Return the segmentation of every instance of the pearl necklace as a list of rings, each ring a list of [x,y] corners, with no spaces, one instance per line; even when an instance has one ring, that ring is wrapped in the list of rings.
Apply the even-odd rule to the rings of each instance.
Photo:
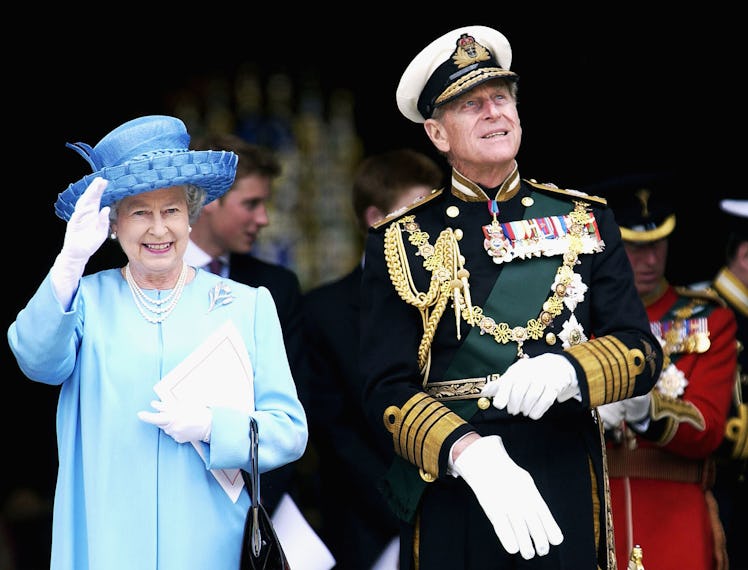
[[[162,299],[154,299],[147,295],[136,283],[127,264],[125,267],[125,277],[130,289],[137,308],[145,320],[153,324],[158,324],[163,322],[175,308],[182,295],[188,272],[188,265],[184,264],[176,284],[171,293]]]

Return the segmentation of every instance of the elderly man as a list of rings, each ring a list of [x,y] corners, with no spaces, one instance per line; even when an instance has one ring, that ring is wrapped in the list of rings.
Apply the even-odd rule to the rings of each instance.
[[[504,34],[485,26],[466,26],[437,38],[417,55],[403,73],[395,96],[403,116],[423,126],[428,137],[453,168],[449,187],[384,220],[368,233],[362,289],[361,355],[366,413],[377,430],[391,440],[396,457],[381,485],[384,495],[401,521],[401,569],[542,568],[612,568],[614,564],[601,433],[595,406],[650,392],[662,366],[662,349],[650,329],[613,216],[603,199],[521,178],[516,160],[522,133],[517,108],[517,75],[510,70],[511,48]]]

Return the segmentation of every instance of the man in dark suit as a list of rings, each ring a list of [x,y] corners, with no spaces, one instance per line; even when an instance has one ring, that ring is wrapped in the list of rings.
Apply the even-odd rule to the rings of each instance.
[[[351,272],[339,279],[312,289],[304,296],[306,340],[313,375],[310,381],[311,405],[308,410],[311,437],[320,460],[322,535],[337,561],[336,568],[369,570],[378,559],[378,569],[395,568],[396,564],[387,563],[389,553],[396,553],[399,545],[397,519],[390,511],[376,486],[377,479],[382,476],[392,460],[391,445],[386,441],[376,439],[374,432],[363,419],[359,365],[359,302],[362,267],[359,263]],[[443,173],[437,164],[426,155],[410,150],[395,150],[369,157],[359,166],[353,184],[353,206],[363,237],[371,225],[389,213],[429,193],[442,183]]]
[[[233,185],[225,195],[204,207],[198,219],[193,223],[185,259],[187,263],[255,287],[264,286],[270,291],[275,302],[283,332],[287,354],[300,399],[307,409],[308,395],[306,385],[306,363],[302,340],[302,297],[299,279],[290,269],[258,259],[249,254],[261,229],[269,224],[266,203],[270,196],[273,181],[281,172],[281,164],[270,150],[247,142],[233,134],[214,134],[192,138],[190,148],[204,150],[231,150],[239,156],[237,172]],[[262,475],[261,488],[261,499],[270,513],[274,511],[283,495],[293,487],[296,462]]]

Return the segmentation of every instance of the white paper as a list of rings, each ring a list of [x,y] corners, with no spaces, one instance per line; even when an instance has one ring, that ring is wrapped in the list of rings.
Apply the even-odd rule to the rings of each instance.
[[[288,494],[284,494],[281,499],[272,516],[273,525],[289,562],[289,566],[295,570],[329,570],[335,566],[335,559],[303,515],[293,500]]]
[[[372,567],[371,570],[398,570],[399,566],[399,561],[400,541],[399,537],[395,537],[389,543]]]
[[[253,372],[247,351],[240,333],[233,322],[229,320],[212,334],[178,365],[158,382],[154,387],[156,394],[163,400],[191,401],[211,407],[226,407],[236,409],[249,413],[254,410]],[[232,501],[236,502],[244,485],[240,469],[211,469],[211,472]],[[205,459],[202,442],[191,442],[202,458]]]

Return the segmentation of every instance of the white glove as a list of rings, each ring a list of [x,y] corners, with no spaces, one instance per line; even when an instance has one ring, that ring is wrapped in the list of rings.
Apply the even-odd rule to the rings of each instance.
[[[493,398],[493,406],[500,410],[506,407],[508,413],[514,415],[521,413],[533,419],[540,419],[555,401],[563,402],[579,393],[576,371],[571,363],[563,356],[551,353],[546,353],[535,357],[520,359],[512,364],[498,380],[487,383],[480,395]]]
[[[621,400],[596,407],[603,424],[605,429],[609,430],[621,428],[623,422],[625,418],[625,409]]]
[[[634,397],[623,400],[620,402],[624,408],[626,421],[635,424],[639,424],[650,417],[651,394],[648,393],[641,396]]]
[[[76,202],[74,211],[67,223],[63,246],[55,261],[51,270],[51,283],[56,296],[66,311],[69,307],[89,258],[95,253],[106,239],[109,227],[109,205],[99,210],[102,193],[109,182],[97,176],[90,184]]]
[[[515,463],[508,455],[499,436],[486,436],[474,442],[464,449],[454,463],[453,470],[464,479],[471,488],[483,510],[493,525],[496,534],[505,550],[511,554],[520,553],[524,559],[548,554],[550,545],[559,545],[563,539],[563,534],[537,488],[531,475]]]
[[[212,411],[205,406],[187,402],[153,400],[150,405],[158,412],[139,411],[137,415],[140,420],[157,426],[179,443],[202,441],[206,443],[210,442],[212,423]]]

